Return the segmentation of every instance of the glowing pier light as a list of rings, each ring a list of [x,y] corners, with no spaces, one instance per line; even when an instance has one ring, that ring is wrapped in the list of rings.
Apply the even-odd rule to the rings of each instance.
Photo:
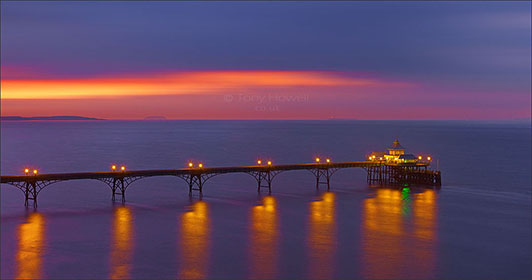
[[[27,168],[26,169],[25,167],[24,172],[27,176],[29,173],[29,169]]]
[[[191,162],[189,162],[188,165],[188,167],[192,168],[193,167],[193,163]]]
[[[33,170],[33,174],[37,175],[38,171],[39,170],[35,169]]]
[[[418,159],[421,160],[422,160],[422,156],[418,156]]]
[[[267,164],[268,165],[272,165],[272,161],[268,161]]]
[[[371,156],[369,156],[368,159],[371,160],[374,158]]]
[[[330,157],[329,159],[328,157],[326,160],[327,163],[330,163],[331,161]]]
[[[320,162],[320,158],[318,157],[316,157],[315,160],[318,164]]]
[[[198,166],[199,168],[203,168],[203,164],[201,163],[199,163]]]
[[[431,161],[431,157],[430,156],[426,158],[428,159],[426,160]]]
[[[257,164],[260,165],[262,164],[262,161],[261,160],[257,160]]]
[[[116,165],[112,165],[111,168],[113,171],[116,171],[116,167],[117,169]]]
[[[126,169],[126,167],[122,165],[120,169],[122,170],[120,171],[125,171]]]

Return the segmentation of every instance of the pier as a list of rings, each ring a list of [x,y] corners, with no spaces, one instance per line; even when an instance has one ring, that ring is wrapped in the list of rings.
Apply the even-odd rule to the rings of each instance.
[[[119,198],[123,204],[126,200],[126,190],[134,182],[144,178],[160,176],[174,176],[185,181],[191,194],[196,191],[202,194],[205,183],[212,177],[224,174],[237,173],[245,173],[251,175],[257,182],[257,190],[266,189],[271,194],[273,180],[280,172],[303,170],[311,172],[314,176],[317,190],[324,184],[329,191],[331,179],[334,173],[341,169],[350,168],[364,168],[367,172],[367,184],[376,185],[407,186],[414,185],[437,187],[441,187],[441,171],[430,170],[430,156],[424,162],[421,156],[414,158],[408,154],[404,155],[404,150],[396,140],[389,154],[371,153],[366,161],[342,162],[333,162],[328,158],[321,162],[319,158],[315,158],[316,163],[275,165],[270,160],[264,164],[259,160],[256,165],[250,166],[220,167],[207,168],[200,164],[195,167],[189,162],[189,168],[154,170],[144,170],[128,171],[123,165],[119,168],[113,164],[110,172],[88,172],[72,173],[38,174],[37,169],[30,173],[29,169],[25,169],[25,175],[0,176],[0,183],[14,186],[24,193],[25,206],[29,206],[29,202],[33,200],[33,206],[37,207],[37,199],[40,192],[51,184],[64,181],[88,179],[97,180],[104,183],[110,188],[112,202]]]

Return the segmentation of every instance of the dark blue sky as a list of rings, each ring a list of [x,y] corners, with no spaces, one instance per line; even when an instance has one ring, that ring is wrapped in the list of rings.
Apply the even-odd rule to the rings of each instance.
[[[330,70],[361,73],[403,81],[430,84],[443,89],[466,91],[494,91],[521,95],[530,93],[531,57],[531,2],[525,2],[337,2],[158,2],[35,2],[2,2],[2,66],[30,68],[37,72],[64,77],[82,77],[135,72],[139,73],[184,70]]]

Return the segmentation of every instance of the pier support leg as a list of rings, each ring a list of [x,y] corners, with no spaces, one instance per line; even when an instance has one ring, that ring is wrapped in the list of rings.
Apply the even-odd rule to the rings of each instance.
[[[126,189],[124,184],[124,180],[123,178],[119,181],[121,181],[121,187],[120,185],[121,189],[122,199],[121,198],[122,203],[125,203],[126,202],[125,193]]]
[[[375,183],[377,174],[378,174],[377,169],[376,167],[368,167],[367,172],[367,183],[370,185]]]
[[[329,169],[327,169],[326,172],[326,176],[327,190],[330,190],[330,178]]]
[[[322,184],[326,184],[327,186],[327,190],[330,190],[330,176],[331,178],[333,171],[332,173],[329,169],[331,168],[318,168],[312,172],[315,175],[316,179],[316,189],[319,190],[319,185]],[[322,177],[325,178],[325,181],[320,181]]]
[[[115,202],[116,200],[116,196],[119,195],[121,196],[121,202],[124,203],[126,202],[125,194],[127,186],[126,185],[124,181],[124,178],[115,178],[113,179],[112,188],[112,201]]]
[[[193,177],[194,176],[190,175],[189,180],[189,194],[192,194],[193,184]]]
[[[202,186],[203,188],[202,178],[200,174],[197,178],[198,182],[198,186],[200,194],[202,194]]]
[[[38,196],[37,191],[36,184],[34,181],[31,185],[33,194],[33,202],[34,200],[33,205],[35,209],[37,206],[37,194]]]
[[[189,195],[191,195],[193,190],[198,190],[201,196],[203,191],[203,186],[205,182],[208,178],[204,178],[202,174],[191,174],[186,177],[186,181],[188,182],[189,188]],[[198,188],[194,188],[195,185]]]
[[[116,182],[116,178],[113,179],[112,190],[112,201],[114,202],[116,201],[116,197],[115,197],[117,185]]]
[[[272,181],[271,174],[268,170],[267,175],[268,189],[270,195],[271,193],[271,183]]]
[[[25,204],[24,202],[25,207],[28,207],[29,193],[29,184],[27,181],[25,184],[25,188],[24,192],[25,196]]]
[[[26,182],[24,186],[25,202],[24,204],[26,208],[27,207],[29,206],[29,200],[33,200],[33,207],[36,208],[37,206],[37,198],[38,194],[36,182]]]
[[[269,171],[260,171],[256,173],[249,173],[253,176],[254,176],[257,181],[258,185],[257,186],[257,190],[260,194],[262,188],[268,188],[269,195],[271,192],[272,181],[274,176],[271,171],[267,170]],[[264,180],[267,184],[268,185],[263,185]]]

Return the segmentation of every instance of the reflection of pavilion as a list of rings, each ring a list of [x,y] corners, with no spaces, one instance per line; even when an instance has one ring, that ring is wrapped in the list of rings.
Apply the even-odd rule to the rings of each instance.
[[[181,261],[178,278],[183,279],[193,279],[206,278],[207,274],[210,239],[210,225],[208,209],[208,204],[203,201],[198,201],[191,205],[191,210],[182,214],[181,221],[181,231],[180,235],[181,239],[181,244],[180,257]]]
[[[111,268],[110,279],[121,279],[130,278],[130,272],[131,268],[133,240],[132,223],[132,217],[131,210],[123,206],[115,208],[114,214],[112,246],[111,255]]]
[[[274,197],[270,196],[267,196],[262,199],[262,205],[254,206],[251,210],[250,244],[250,258],[251,263],[250,270],[252,279],[271,279],[276,278],[277,274],[278,248],[278,225],[276,209],[276,202]]]
[[[27,217],[26,223],[22,224],[18,227],[18,249],[16,258],[17,264],[17,270],[16,279],[36,279],[43,278],[42,269],[43,244],[45,241],[45,220],[42,214],[35,212]]]
[[[334,257],[336,246],[336,233],[335,200],[334,193],[326,192],[321,196],[321,200],[310,202],[310,209],[308,243],[310,261],[308,266],[309,272],[308,278],[328,279],[333,278]]]
[[[411,196],[407,189],[402,190],[390,189],[376,189],[376,196],[365,200],[363,207],[362,250],[363,278],[433,278],[436,259],[436,255],[434,251],[436,247],[436,199],[434,191],[429,189]]]

